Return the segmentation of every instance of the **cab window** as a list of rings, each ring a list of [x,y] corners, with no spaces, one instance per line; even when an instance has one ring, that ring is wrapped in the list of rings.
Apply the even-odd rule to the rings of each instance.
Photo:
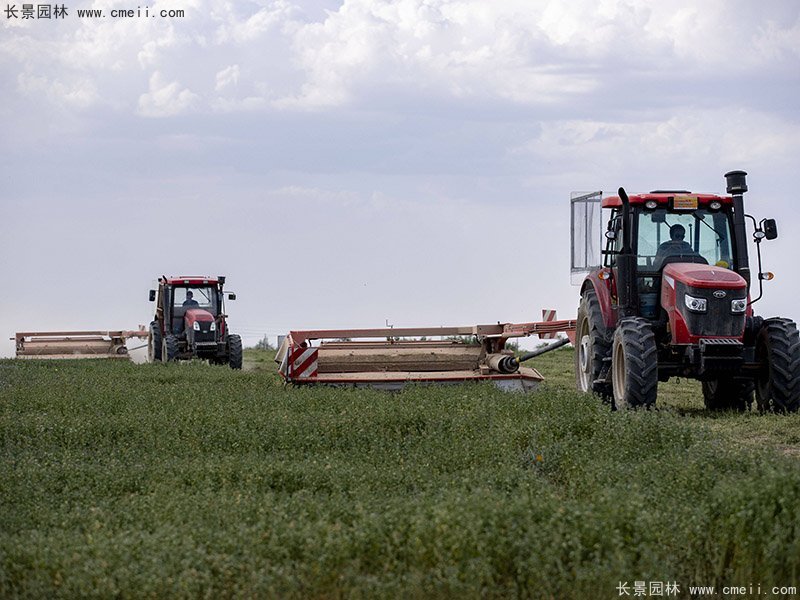
[[[640,212],[638,216],[637,239],[637,263],[640,270],[658,269],[661,261],[656,258],[667,252],[677,253],[672,248],[678,247],[680,255],[700,257],[709,264],[734,269],[729,216],[724,212],[701,209],[684,213],[669,212],[665,209],[657,209],[652,211]],[[679,239],[671,238],[670,231],[676,231],[682,234]]]
[[[183,307],[185,302],[189,299],[189,292],[191,292],[191,300],[197,303],[196,307],[193,302],[190,303],[192,307],[200,308],[208,310],[214,314],[216,313],[217,296],[215,287],[205,286],[188,286],[184,287],[178,287],[174,288],[173,299],[173,307]]]

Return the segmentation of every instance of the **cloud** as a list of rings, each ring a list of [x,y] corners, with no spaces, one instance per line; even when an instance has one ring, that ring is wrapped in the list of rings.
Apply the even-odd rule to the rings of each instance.
[[[50,79],[25,73],[21,73],[17,78],[18,90],[26,96],[43,96],[54,105],[65,105],[81,109],[91,106],[99,99],[97,90],[93,82],[87,78],[80,78],[67,82],[57,79]]]
[[[773,68],[775,56],[790,61],[797,51],[796,34],[799,10],[786,3],[770,3],[756,11],[743,3],[710,1],[700,9],[690,2],[652,3],[610,0],[600,3],[563,0],[535,3],[512,0],[501,3],[487,3],[480,0],[346,0],[339,10],[328,15],[323,22],[304,25],[294,34],[294,47],[306,78],[297,94],[276,101],[275,106],[317,109],[355,103],[369,89],[405,90],[411,87],[422,93],[443,95],[450,98],[483,98],[530,105],[547,105],[598,92],[609,78],[655,70],[665,74],[680,74],[690,67],[715,80],[763,67]]]
[[[181,89],[180,85],[177,81],[167,82],[161,73],[157,71],[150,76],[149,92],[140,96],[138,106],[138,113],[143,116],[150,117],[166,117],[180,114],[193,106],[198,101],[198,96],[186,88]]]
[[[305,9],[306,3],[276,0],[258,6],[220,0],[197,0],[187,4],[186,18],[79,19],[74,14],[59,28],[41,20],[24,27],[5,25],[5,38],[0,44],[3,67],[33,80],[59,81],[68,86],[81,79],[83,89],[95,88],[91,102],[108,104],[131,114],[143,114],[138,98],[152,93],[150,75],[154,70],[173,78],[178,74],[194,96],[193,109],[205,112],[247,110],[333,110],[341,107],[394,105],[400,99],[418,109],[435,101],[481,102],[546,108],[583,102],[614,91],[614,84],[635,82],[647,87],[643,102],[650,102],[659,86],[664,87],[690,73],[705,84],[704,92],[720,99],[732,83],[751,77],[784,77],[800,56],[800,5],[790,1],[768,0],[756,6],[747,0],[708,0],[701,7],[691,0],[657,3],[622,0],[567,0],[486,2],[482,0],[345,0],[339,4],[317,2],[315,13]],[[220,73],[235,64],[239,78],[219,80]],[[41,87],[39,93],[55,102],[58,96]],[[96,3],[108,12],[117,2]],[[28,95],[38,88],[26,86]]]
[[[775,197],[786,198],[787,194],[779,189],[794,170],[794,159],[800,152],[800,124],[765,112],[736,108],[714,109],[678,109],[640,120],[559,119],[546,122],[525,142],[507,149],[506,163],[519,165],[520,177],[533,194],[544,186],[573,191],[594,189],[615,190],[620,184],[633,191],[646,191],[654,189],[687,189],[710,192],[724,191],[722,174],[733,169],[744,169],[759,179],[759,187],[763,192],[767,187]]]
[[[299,9],[291,3],[284,0],[277,0],[249,15],[243,16],[237,12],[235,3],[224,2],[212,9],[212,17],[216,24],[213,36],[215,45],[222,46],[229,43],[241,46],[258,40],[268,33],[287,27],[292,28],[296,18],[299,14]]]
[[[513,154],[530,154],[541,159],[572,159],[579,164],[596,163],[602,156],[606,165],[610,162],[631,168],[654,161],[686,166],[703,160],[717,162],[722,165],[747,163],[756,167],[776,166],[782,164],[788,167],[800,151],[800,124],[790,124],[772,115],[741,109],[710,110],[681,110],[659,119],[636,122],[619,122],[588,120],[558,120],[545,123],[537,136],[521,146],[509,150]]]
[[[238,65],[231,65],[220,71],[216,75],[216,81],[215,90],[219,92],[232,86],[234,87],[238,84],[240,73],[240,69]]]

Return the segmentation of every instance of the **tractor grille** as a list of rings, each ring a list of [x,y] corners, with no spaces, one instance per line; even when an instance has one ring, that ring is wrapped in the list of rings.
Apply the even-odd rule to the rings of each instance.
[[[735,314],[731,313],[731,301],[743,294],[743,290],[728,290],[724,298],[718,298],[713,295],[714,289],[702,288],[696,288],[677,282],[676,289],[677,293],[676,302],[678,309],[686,321],[690,334],[698,336],[715,336],[738,337],[743,334],[745,323],[745,313]],[[697,313],[690,311],[685,305],[683,296],[687,293],[694,297],[707,299],[707,309],[705,313]]]
[[[195,342],[199,343],[206,342],[215,342],[215,331],[210,331],[211,322],[199,322],[200,330],[198,331],[194,331],[194,338]]]

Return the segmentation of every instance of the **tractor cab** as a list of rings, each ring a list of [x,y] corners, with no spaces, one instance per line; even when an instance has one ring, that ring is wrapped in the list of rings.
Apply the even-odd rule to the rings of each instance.
[[[167,304],[170,308],[165,316],[171,324],[170,328],[173,333],[180,336],[193,327],[195,322],[214,322],[217,316],[221,314],[222,299],[216,286],[197,284],[184,284],[170,288],[167,293],[168,300]]]
[[[640,316],[650,319],[658,319],[662,277],[666,266],[674,263],[704,265],[736,271],[737,265],[732,226],[732,199],[711,195],[700,195],[682,191],[657,191],[629,197],[630,207],[631,249],[636,259],[636,287]],[[616,272],[616,259],[623,251],[623,225],[622,202],[617,195],[602,200],[602,207],[612,209],[605,234],[606,242],[603,254],[603,266]]]

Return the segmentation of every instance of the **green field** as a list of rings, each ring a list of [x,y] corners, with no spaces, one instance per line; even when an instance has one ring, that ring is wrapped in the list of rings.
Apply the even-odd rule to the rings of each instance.
[[[800,415],[712,414],[705,412],[696,382],[663,384],[657,411],[613,414],[596,399],[572,392],[572,350],[561,350],[534,360],[548,383],[531,395],[504,394],[489,384],[413,388],[394,394],[369,390],[284,388],[265,355],[251,352],[244,373],[202,364],[146,365],[106,361],[0,361],[0,598],[37,597],[515,598],[619,598],[619,582],[650,582],[675,582],[679,597],[689,597],[689,585],[761,585],[764,598],[773,586],[800,586]]]

